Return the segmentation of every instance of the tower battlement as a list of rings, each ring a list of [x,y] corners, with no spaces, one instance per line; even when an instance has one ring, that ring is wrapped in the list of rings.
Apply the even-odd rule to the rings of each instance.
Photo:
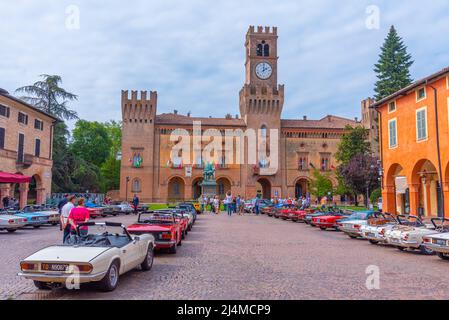
[[[254,35],[258,34],[263,35],[270,35],[277,36],[277,27],[272,27],[268,26],[262,27],[264,26],[257,26],[257,28],[254,26],[250,26],[248,30],[247,35]]]
[[[139,122],[152,123],[156,115],[157,109],[157,91],[150,91],[149,98],[148,97],[148,91],[140,91],[140,97],[138,91],[131,91],[131,95],[128,90],[122,90],[121,96],[122,115],[122,119],[124,123]]]

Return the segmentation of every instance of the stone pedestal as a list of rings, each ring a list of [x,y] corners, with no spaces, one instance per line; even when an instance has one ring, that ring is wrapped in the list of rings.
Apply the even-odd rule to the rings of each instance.
[[[202,191],[202,195],[208,197],[212,197],[216,195],[217,191],[217,183],[214,181],[203,181],[201,184]]]

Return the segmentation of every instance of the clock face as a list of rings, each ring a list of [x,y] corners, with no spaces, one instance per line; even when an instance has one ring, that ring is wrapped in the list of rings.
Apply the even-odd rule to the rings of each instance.
[[[272,68],[270,64],[266,62],[262,62],[262,63],[257,64],[255,70],[257,77],[263,80],[269,79],[272,74]]]

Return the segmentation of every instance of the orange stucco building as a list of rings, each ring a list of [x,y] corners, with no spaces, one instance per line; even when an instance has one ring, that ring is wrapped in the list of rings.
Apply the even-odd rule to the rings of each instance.
[[[392,213],[400,213],[421,214],[425,216],[449,216],[449,67],[418,81],[373,105],[379,114],[380,138],[380,153],[383,169],[382,190],[384,211]]]

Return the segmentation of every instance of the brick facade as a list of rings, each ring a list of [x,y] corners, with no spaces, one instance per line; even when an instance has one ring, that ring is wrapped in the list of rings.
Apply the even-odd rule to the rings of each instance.
[[[203,169],[195,164],[195,155],[181,166],[172,163],[170,154],[175,143],[170,141],[170,135],[176,128],[192,131],[194,121],[200,121],[203,130],[212,129],[224,130],[229,129],[245,131],[249,129],[259,130],[263,128],[279,130],[279,139],[278,170],[274,172],[256,168],[251,164],[226,164],[217,166],[216,175],[218,186],[217,194],[223,195],[229,190],[246,198],[251,198],[261,191],[265,197],[272,197],[276,195],[280,197],[298,196],[308,192],[308,187],[313,167],[330,173],[333,184],[337,184],[333,170],[337,165],[334,155],[341,137],[345,132],[345,127],[361,125],[358,121],[329,115],[319,120],[309,120],[305,117],[300,120],[289,120],[281,118],[284,101],[284,86],[277,83],[277,65],[278,61],[277,48],[277,28],[250,27],[247,33],[245,45],[246,53],[245,69],[246,73],[245,82],[240,92],[239,116],[222,118],[194,117],[172,113],[157,114],[157,93],[137,92],[122,91],[122,115],[123,125],[120,199],[128,198],[137,193],[142,201],[161,202],[178,199],[192,199],[199,196],[198,182],[201,182]],[[268,64],[272,72],[266,77],[255,72],[258,67],[259,73],[267,70],[265,66],[259,67],[260,62]],[[136,159],[142,159],[142,165],[137,168],[133,165]],[[248,146],[245,145],[245,159],[248,159]],[[235,144],[232,152],[237,153]]]

